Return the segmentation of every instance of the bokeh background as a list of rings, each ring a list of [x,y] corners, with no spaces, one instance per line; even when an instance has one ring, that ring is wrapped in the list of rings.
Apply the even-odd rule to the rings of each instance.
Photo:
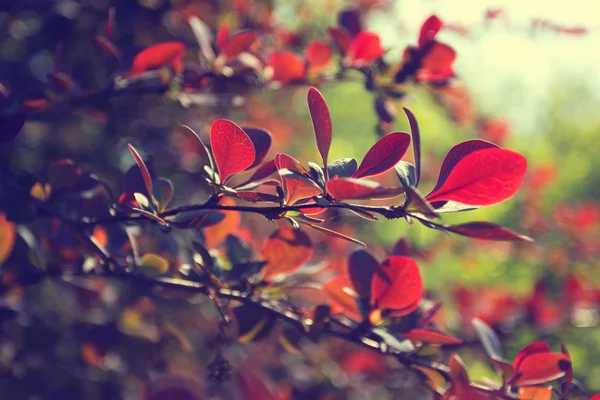
[[[600,27],[593,1],[578,2],[441,0],[403,1],[212,1],[143,0],[127,2],[6,0],[0,4],[0,81],[4,87],[0,105],[5,112],[18,109],[23,102],[43,96],[48,73],[57,69],[56,46],[62,42],[60,69],[74,76],[79,91],[101,86],[108,79],[89,42],[102,31],[109,7],[116,5],[115,43],[121,49],[126,66],[142,48],[168,40],[181,40],[192,48],[194,41],[184,18],[197,14],[214,32],[221,22],[240,27],[248,23],[235,7],[256,7],[280,26],[299,34],[303,41],[325,37],[326,27],[336,25],[337,12],[347,6],[361,7],[366,28],[379,34],[388,51],[384,58],[394,63],[407,45],[415,43],[421,23],[434,13],[447,24],[438,37],[457,51],[456,82],[443,91],[423,85],[407,85],[406,96],[393,102],[413,110],[421,126],[425,171],[422,193],[433,187],[444,154],[456,143],[479,136],[528,156],[529,174],[521,191],[512,199],[498,206],[443,217],[449,223],[483,220],[496,222],[535,238],[535,244],[491,243],[451,236],[402,221],[367,222],[357,217],[330,215],[330,223],[366,242],[381,260],[402,236],[408,241],[432,297],[445,304],[438,323],[468,341],[458,352],[467,362],[472,379],[496,379],[473,340],[469,319],[479,316],[502,332],[509,360],[523,345],[540,336],[557,348],[563,340],[571,353],[577,377],[589,391],[600,391],[600,332],[598,328],[600,231],[600,140],[600,70]],[[200,398],[284,398],[291,392],[293,398],[411,398],[402,387],[419,385],[397,365],[334,340],[304,344],[302,354],[287,354],[273,336],[261,343],[232,345],[230,360],[236,369],[234,381],[217,385],[204,379],[215,332],[210,323],[216,317],[210,306],[201,301],[158,300],[116,284],[98,280],[67,291],[61,284],[48,284],[18,295],[21,310],[33,315],[20,322],[8,318],[0,342],[0,393],[10,393],[9,398],[58,398],[150,398],[158,386],[194,389]],[[27,123],[17,142],[0,150],[2,168],[28,171],[43,179],[48,162],[68,156],[118,188],[122,174],[133,162],[127,150],[127,142],[154,159],[158,172],[174,181],[178,205],[197,197],[198,168],[194,161],[178,155],[185,150],[175,127],[185,122],[207,138],[208,127],[215,118],[229,118],[241,124],[266,127],[274,135],[273,153],[285,151],[300,160],[318,160],[305,98],[308,85],[291,85],[279,88],[230,90],[244,99],[232,107],[208,101],[185,108],[174,98],[154,93],[127,96],[71,113],[40,113]],[[344,81],[320,85],[331,111],[335,134],[330,158],[361,157],[376,139],[377,114],[359,74],[349,74]],[[313,262],[328,261],[330,270],[342,270],[351,246],[314,235],[315,243],[327,242],[335,252],[333,258],[318,254]],[[401,113],[388,130],[409,130]],[[266,222],[249,219],[252,229]],[[268,225],[260,231],[264,238],[270,233]],[[10,309],[12,299],[2,301]]]

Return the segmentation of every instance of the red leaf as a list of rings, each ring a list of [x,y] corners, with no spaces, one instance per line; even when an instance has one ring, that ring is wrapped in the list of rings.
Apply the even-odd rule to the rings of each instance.
[[[460,235],[479,239],[501,241],[533,241],[533,239],[517,233],[502,226],[487,222],[472,222],[453,226],[447,226],[446,230]]]
[[[433,40],[442,27],[442,22],[436,15],[432,15],[424,22],[421,28],[418,41],[418,45],[419,49],[422,49]]]
[[[157,69],[163,66],[170,66],[174,68],[177,73],[182,72],[183,68],[182,60],[185,50],[184,44],[180,42],[166,42],[164,43],[158,44],[145,49],[138,54],[135,58],[131,69],[129,73],[129,76],[137,75],[153,69]]]
[[[551,348],[546,342],[541,340],[537,340],[529,344],[522,349],[517,355],[513,363],[513,366],[515,370],[519,367],[521,362],[527,357],[533,354],[540,353],[547,353],[551,352]]]
[[[271,146],[272,142],[272,135],[267,131],[260,128],[246,127],[241,128],[244,130],[252,142],[254,146],[256,155],[255,154],[255,159],[251,166],[246,169],[251,169],[262,163],[268,152]]]
[[[348,277],[344,276],[337,276],[326,283],[323,287],[325,291],[338,306],[342,309],[342,313],[355,320],[361,320],[361,313],[358,306],[358,295],[354,290]]]
[[[573,382],[573,372],[572,363],[567,370],[565,374],[565,380],[562,384],[562,388],[563,394],[567,394],[569,391]],[[561,342],[561,352],[566,356],[569,361],[571,361],[570,355],[567,348],[565,344]]]
[[[222,24],[219,28],[217,32],[216,39],[216,45],[218,49],[222,49],[225,43],[229,36],[229,28],[227,24]]]
[[[227,236],[235,232],[239,228],[241,220],[241,213],[238,211],[230,211],[220,210],[218,211],[226,215],[219,223],[207,227],[203,229],[206,248],[210,249],[214,248],[225,240]],[[237,205],[234,199],[230,197],[223,197],[219,202],[220,205],[225,206],[235,206]]]
[[[448,45],[437,42],[433,42],[431,49],[427,53],[421,60],[421,68],[418,73],[418,80],[422,82],[442,82],[454,77],[454,72],[452,66],[456,58],[456,53],[454,49]]]
[[[515,369],[515,373],[519,377],[512,383],[515,385],[533,385],[543,383],[563,377],[568,369],[572,364],[566,355],[559,353],[544,353],[531,354],[522,358]]]
[[[305,50],[305,57],[307,62],[311,68],[321,69],[325,68],[329,64],[331,60],[333,55],[333,51],[325,41],[319,40],[314,40],[308,44]]]
[[[210,131],[210,140],[212,151],[222,184],[232,175],[244,171],[253,164],[256,154],[254,146],[251,140],[245,132],[238,126],[229,120],[219,119],[212,124]]]
[[[332,27],[327,28],[327,32],[338,48],[339,52],[344,56],[347,52],[351,42],[352,42],[352,35],[346,30],[342,28]]]
[[[368,199],[381,198],[385,199],[395,197],[403,193],[403,188],[385,188],[376,182],[362,179],[346,178],[339,178],[337,179],[331,180],[326,183],[327,192],[334,197],[335,200],[340,201],[351,199]]]
[[[131,144],[128,144],[129,149],[134,158],[137,165],[141,172],[145,187],[146,191],[146,195],[151,202],[153,191],[152,184],[152,180],[149,172],[143,160],[135,149]]]
[[[240,32],[230,37],[224,42],[220,52],[219,57],[224,57],[226,61],[232,59],[236,57],[241,53],[248,50],[256,40],[259,36],[258,32],[250,31],[243,31],[245,32]]]
[[[235,187],[240,188],[248,184],[253,182],[260,181],[266,178],[277,171],[277,167],[274,160],[272,160],[262,165],[262,166],[257,169],[251,177],[243,183]]]
[[[373,308],[386,309],[397,311],[402,311],[403,315],[410,313],[416,309],[423,295],[423,286],[420,272],[418,267],[414,260],[408,257],[402,256],[392,256],[380,264],[373,277],[371,288],[371,305]]]
[[[359,178],[381,174],[394,167],[398,161],[400,161],[406,152],[410,143],[410,135],[403,132],[394,132],[385,136],[372,146],[367,153],[356,172],[351,176],[354,178]]]
[[[107,57],[110,62],[110,67],[115,68],[120,67],[122,63],[122,59],[121,52],[110,40],[105,37],[101,36],[94,36],[94,43],[101,52]]]
[[[475,139],[462,142],[454,146],[445,156],[440,169],[438,180],[432,192],[434,192],[445,183],[450,173],[455,168],[456,164],[469,154],[476,151],[488,148],[499,148],[497,145],[483,140]]]
[[[418,342],[436,344],[444,345],[447,344],[458,344],[462,343],[462,340],[453,336],[440,332],[424,329],[413,329],[407,332],[401,333],[404,337],[414,342]]]
[[[246,201],[255,202],[271,202],[278,203],[280,202],[280,198],[276,196],[271,194],[251,191],[237,191],[235,194],[236,197]]]
[[[272,74],[270,78],[271,81],[277,81],[284,85],[303,79],[305,75],[305,67],[301,58],[297,55],[288,51],[280,51],[276,52],[273,52],[269,57],[266,65],[272,69]]]
[[[280,153],[275,156],[275,163],[280,173],[283,184],[286,204],[291,205],[300,200],[312,197],[321,194],[322,190],[310,177],[310,176],[304,167],[296,160],[287,154]],[[292,174],[283,174],[284,170],[289,170]]]
[[[357,68],[367,65],[381,57],[386,52],[381,45],[380,36],[374,33],[366,31],[362,31],[353,38],[348,48],[347,61],[350,66]]]
[[[472,152],[460,160],[449,173],[447,180],[438,188],[425,197],[431,202],[442,200],[453,200],[467,205],[482,206],[496,204],[513,196],[520,188],[526,172],[527,162],[525,157],[513,151],[497,148],[493,148]]]
[[[18,112],[20,113],[16,113],[3,116],[0,117],[0,143],[9,141],[16,137],[20,132],[25,124],[26,118],[24,113]]]
[[[317,147],[323,161],[325,179],[328,180],[327,171],[327,160],[332,138],[332,126],[330,114],[325,100],[319,91],[314,88],[310,88],[308,92],[307,99],[310,114],[314,130]]]
[[[263,269],[264,279],[268,280],[278,274],[287,274],[292,273],[308,261],[311,257],[313,253],[313,248],[312,243],[308,235],[301,230],[284,227],[277,230],[264,242],[262,250],[262,256],[267,263]]]

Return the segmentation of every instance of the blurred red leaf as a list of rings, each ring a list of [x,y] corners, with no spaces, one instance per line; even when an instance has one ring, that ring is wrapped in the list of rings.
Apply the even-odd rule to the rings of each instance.
[[[218,49],[222,49],[225,44],[225,43],[229,37],[229,28],[227,24],[224,23],[220,25],[216,35],[216,45]]]
[[[3,213],[0,213],[0,265],[2,265],[11,254],[16,240],[16,233],[15,226],[12,222],[8,221]]]
[[[220,119],[213,122],[210,131],[210,141],[212,151],[222,183],[225,183],[231,175],[244,171],[253,164],[256,156],[254,145],[248,135],[238,126],[229,120]]]
[[[228,211],[218,210],[225,215],[225,218],[215,225],[209,226],[203,229],[206,247],[212,249],[224,241],[229,234],[235,233],[239,226],[241,221],[241,215],[239,211]],[[219,202],[220,205],[227,206],[235,206],[236,204],[235,200],[230,197],[224,197]]]
[[[129,149],[141,173],[146,191],[145,195],[151,202],[151,196],[153,195],[152,180],[151,176],[145,163],[135,148],[130,144],[128,144]]]
[[[371,282],[374,275],[379,264],[376,258],[366,250],[362,249],[359,249],[350,254],[348,261],[348,273],[353,285],[353,286],[361,299],[366,299],[370,297],[371,291]]]
[[[434,42],[421,61],[421,68],[418,73],[418,80],[424,82],[442,82],[454,76],[454,72],[452,66],[456,58],[456,53],[454,49],[448,45],[437,42]]]
[[[451,232],[464,236],[480,239],[499,241],[533,241],[531,238],[517,233],[502,226],[487,222],[471,222],[463,224],[451,226],[447,226],[446,229]]]
[[[325,41],[321,40],[314,40],[308,44],[305,50],[305,56],[306,60],[310,67],[310,68],[321,69],[325,68],[330,62],[333,56],[333,52],[329,45]]]
[[[519,354],[521,357],[515,367],[515,376],[519,376],[512,383],[516,385],[532,385],[544,383],[564,376],[571,364],[567,356],[561,353],[543,352],[537,352],[526,355]]]
[[[435,189],[425,197],[431,202],[442,200],[453,200],[467,205],[482,206],[496,204],[513,196],[521,186],[526,172],[527,162],[525,157],[513,151],[497,148],[484,149],[470,153],[463,157],[450,171],[447,178],[438,189]]]
[[[385,53],[385,49],[381,45],[380,37],[375,33],[366,31],[362,31],[353,38],[347,50],[347,57],[346,59],[349,66],[357,68],[367,65],[381,57]]]
[[[227,38],[227,39],[220,48],[220,53],[219,57],[224,57],[226,61],[232,59],[236,57],[241,53],[248,50],[256,40],[259,36],[258,32],[250,31],[244,31],[235,34]]]
[[[143,50],[135,57],[129,76],[137,75],[153,69],[157,69],[163,66],[171,66],[178,73],[183,71],[182,59],[185,52],[185,45],[180,42],[165,42],[147,48]]]
[[[442,26],[442,22],[436,15],[432,15],[424,22],[421,28],[418,41],[418,45],[419,49],[422,49],[435,39],[435,37],[441,28]]]
[[[416,309],[423,295],[423,285],[419,268],[413,259],[405,256],[392,256],[379,265],[373,277],[371,288],[371,304],[373,308],[392,310],[403,313],[398,315],[408,314]]]
[[[361,320],[361,313],[358,307],[358,295],[355,291],[350,280],[347,276],[336,276],[325,284],[323,288],[335,303],[341,308],[342,312],[352,319],[357,320]]]
[[[410,135],[403,132],[394,132],[385,136],[371,147],[363,159],[358,169],[352,176],[354,178],[359,178],[381,174],[394,167],[398,161],[400,161],[406,152],[410,143]]]
[[[264,279],[268,280],[279,274],[288,274],[295,271],[309,260],[313,253],[313,248],[312,243],[308,235],[301,230],[284,227],[275,231],[270,237],[265,240],[262,250],[262,256],[267,263],[263,269]]]
[[[344,28],[331,27],[327,28],[327,32],[330,37],[336,45],[339,51],[342,55],[346,54],[349,48],[352,41],[352,35],[347,31]]]
[[[462,343],[462,340],[453,336],[440,332],[431,330],[423,329],[413,329],[409,331],[400,334],[413,342],[418,342],[436,344],[445,345],[454,344],[458,344]]]
[[[523,387],[519,388],[519,395],[518,400],[551,400],[552,396],[552,387],[547,387],[534,386],[530,387]]]
[[[322,159],[323,163],[325,178],[327,181],[327,160],[332,138],[332,126],[330,113],[324,98],[318,90],[314,88],[310,88],[307,95],[308,106],[313,126],[317,147]]]
[[[284,85],[290,84],[290,83],[304,79],[305,73],[305,66],[301,58],[294,53],[287,51],[272,52],[267,61],[267,66],[272,69],[272,74],[270,78],[271,81],[277,81]]]

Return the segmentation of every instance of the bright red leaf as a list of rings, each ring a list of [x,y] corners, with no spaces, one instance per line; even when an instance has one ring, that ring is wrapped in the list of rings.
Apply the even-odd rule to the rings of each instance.
[[[210,141],[213,154],[221,180],[223,183],[232,175],[244,171],[253,164],[256,156],[254,145],[248,135],[238,126],[234,123],[228,120],[221,119],[213,122],[210,131]]]
[[[307,99],[309,109],[314,131],[317,147],[322,159],[324,168],[325,178],[327,181],[327,160],[332,138],[332,126],[330,114],[325,100],[320,92],[314,88],[310,88],[308,92]]]
[[[237,33],[230,37],[225,41],[220,49],[219,57],[224,57],[226,61],[232,59],[236,57],[241,53],[248,50],[256,40],[259,36],[258,32],[250,31],[245,31]]]
[[[381,57],[385,53],[385,49],[381,45],[380,37],[375,33],[366,31],[362,31],[352,39],[347,52],[347,62],[349,66],[357,68],[367,65]]]
[[[416,309],[423,295],[423,285],[421,275],[418,266],[412,258],[401,256],[392,256],[380,264],[373,277],[371,288],[371,306],[374,308],[396,311],[395,315],[402,315],[410,313]]]
[[[128,76],[132,76],[140,74],[150,70],[157,69],[164,66],[171,66],[178,73],[183,71],[182,59],[185,52],[185,47],[183,43],[179,42],[167,42],[158,44],[145,49],[138,54],[135,58],[131,69]]]
[[[515,368],[515,373],[519,377],[512,383],[516,385],[533,385],[543,383],[563,377],[571,364],[568,357],[561,353],[544,353],[535,353],[528,355],[521,359],[519,363]]]
[[[304,79],[305,73],[305,66],[301,58],[294,53],[287,51],[272,52],[267,61],[267,66],[272,69],[272,74],[269,79],[272,81],[277,81],[284,85],[292,83],[292,82]]]
[[[448,45],[437,42],[434,42],[431,48],[421,60],[421,68],[418,73],[418,80],[422,82],[443,82],[450,78],[454,77],[453,64],[456,58],[456,53],[454,49]]]
[[[352,177],[359,178],[381,174],[394,167],[398,161],[400,161],[406,152],[410,143],[410,135],[403,132],[394,132],[385,136],[371,147],[363,159],[359,167]]]
[[[443,200],[452,200],[466,205],[481,206],[496,204],[509,198],[515,194],[521,186],[526,172],[527,162],[525,157],[513,151],[497,148],[493,148],[472,152],[460,160],[449,173],[447,180],[438,188],[425,197],[431,202]]]

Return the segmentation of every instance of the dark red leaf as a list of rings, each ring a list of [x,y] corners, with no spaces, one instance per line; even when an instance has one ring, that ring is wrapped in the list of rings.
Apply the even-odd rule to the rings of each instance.
[[[348,273],[355,289],[358,294],[359,298],[364,299],[369,298],[371,294],[371,282],[374,274],[379,264],[376,258],[369,252],[367,250],[359,249],[350,254],[348,261]]]
[[[379,265],[373,278],[371,285],[371,305],[373,308],[384,309],[395,311],[400,311],[404,314],[408,314],[416,309],[423,295],[423,285],[421,275],[418,266],[412,258],[403,256],[392,256]]]
[[[248,127],[241,128],[244,130],[252,142],[254,146],[256,154],[255,159],[251,166],[247,169],[251,169],[261,164],[268,153],[272,143],[272,136],[269,132],[265,130],[260,128]]]
[[[26,115],[23,113],[18,112],[18,113],[11,114],[0,117],[0,142],[6,142],[11,140],[19,134],[23,127],[25,123],[26,119]]]
[[[327,32],[336,45],[339,51],[344,56],[347,52],[351,42],[352,42],[352,36],[349,32],[342,28],[332,27],[327,28]]]
[[[385,49],[381,45],[380,36],[372,32],[364,31],[361,32],[352,39],[347,52],[347,62],[349,66],[357,68],[367,65],[381,57],[385,53]]]
[[[499,225],[487,222],[472,222],[453,226],[447,226],[446,229],[451,232],[464,236],[480,239],[500,241],[533,241],[533,239],[515,232]]]
[[[446,180],[438,189],[433,191],[425,197],[431,202],[442,200],[452,200],[466,205],[481,206],[496,204],[513,196],[520,188],[524,178],[527,166],[527,161],[525,157],[513,151],[497,148],[491,148],[473,152],[467,155],[458,162],[450,172]]]
[[[454,389],[457,387],[465,388],[465,387],[469,386],[470,382],[464,363],[458,354],[453,354],[449,362],[449,367],[450,371],[449,375]]]
[[[313,248],[312,243],[308,235],[301,230],[284,227],[277,230],[268,238],[264,242],[262,250],[262,256],[267,263],[263,269],[264,279],[267,280],[279,274],[287,274],[292,273],[308,261],[311,257],[313,253]]]
[[[338,14],[338,24],[346,30],[354,37],[362,31],[361,15],[361,11],[359,7],[353,6],[349,6],[341,10]]]
[[[401,160],[410,144],[410,135],[403,132],[394,132],[385,136],[372,146],[363,159],[357,171],[353,174],[352,178],[359,178],[381,174],[394,167],[397,162]]]
[[[220,52],[219,57],[224,57],[226,61],[236,57],[241,53],[248,50],[256,40],[259,36],[258,32],[250,31],[245,31],[237,33],[230,37],[226,40],[221,48]]]
[[[305,73],[305,67],[301,58],[297,55],[288,51],[278,51],[271,53],[267,61],[267,66],[272,69],[272,74],[270,78],[271,81],[277,81],[284,85],[304,79]]]
[[[222,184],[232,175],[244,171],[253,164],[256,156],[254,145],[248,135],[238,126],[234,123],[228,120],[221,119],[215,121],[212,125],[210,131],[210,138],[211,148]]]
[[[143,179],[146,192],[145,194],[151,202],[151,196],[153,195],[152,180],[149,172],[147,167],[145,163],[139,154],[131,144],[128,144],[129,149],[134,158],[137,165],[141,173]]]
[[[164,43],[158,44],[145,49],[138,54],[135,58],[131,69],[129,73],[129,76],[137,75],[153,69],[157,69],[163,66],[172,66],[176,72],[182,72],[183,68],[182,59],[185,52],[185,47],[183,43],[179,42],[166,42]]]
[[[335,200],[340,201],[351,199],[365,199],[384,198],[382,199],[392,198],[398,196],[404,192],[403,188],[385,188],[378,183],[370,180],[350,178],[339,178],[328,181],[326,185],[327,193],[333,196]]]
[[[280,202],[280,198],[276,196],[271,194],[252,191],[236,191],[235,196],[243,200],[253,202],[273,202],[278,203]]]
[[[421,28],[418,41],[418,45],[419,49],[422,49],[433,40],[442,27],[442,22],[436,15],[432,15],[424,22]]]
[[[325,180],[328,180],[327,162],[328,154],[332,139],[332,126],[330,114],[325,100],[319,91],[314,88],[310,88],[308,92],[307,99],[310,114],[314,130],[317,147],[323,161]]]
[[[432,192],[434,192],[444,184],[450,173],[457,163],[469,154],[476,151],[488,148],[499,148],[497,145],[480,139],[475,139],[462,142],[453,147],[445,156],[440,169],[438,180]]]
[[[307,62],[311,68],[320,69],[327,67],[331,60],[333,55],[333,51],[325,41],[319,40],[314,40],[308,44],[305,50],[305,57]]]
[[[114,24],[116,12],[116,10],[114,6],[109,9],[109,11],[108,16],[105,28],[105,36],[110,39],[112,39],[113,35]]]
[[[110,40],[105,37],[101,36],[94,36],[94,43],[99,50],[105,55],[110,63],[110,67],[115,69],[120,67],[122,63],[122,57],[121,52]]]
[[[462,343],[462,340],[453,336],[440,332],[431,330],[423,329],[413,329],[409,331],[402,333],[402,337],[403,336],[413,342],[418,342],[445,345],[458,344]]]
[[[562,390],[563,394],[567,394],[569,391],[573,382],[573,372],[572,363],[568,368],[565,374],[565,380],[562,384]],[[569,361],[571,361],[571,359],[570,355],[566,346],[562,341],[561,344],[561,352],[566,356]]]

